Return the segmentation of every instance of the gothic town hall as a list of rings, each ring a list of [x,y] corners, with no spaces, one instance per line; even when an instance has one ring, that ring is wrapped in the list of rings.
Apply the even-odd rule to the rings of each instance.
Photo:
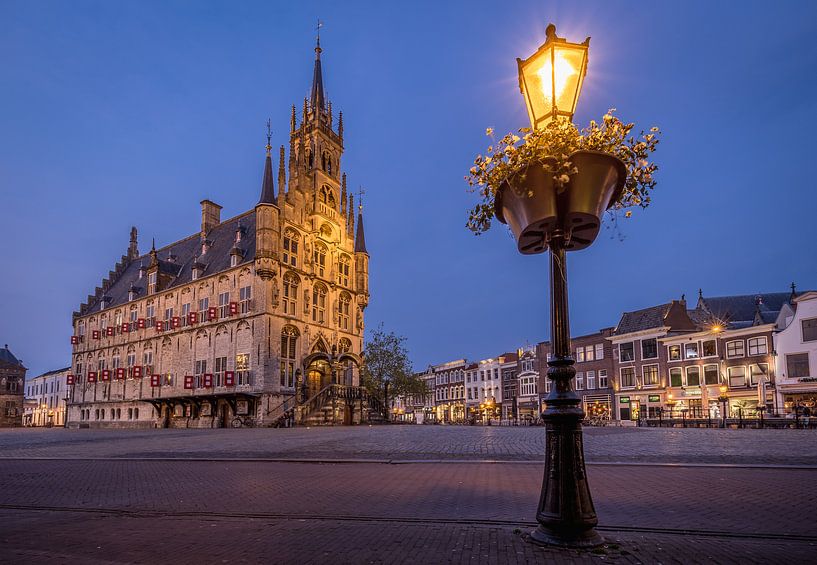
[[[72,372],[68,376],[70,425],[84,427],[216,427],[233,425],[352,424],[367,422],[379,414],[380,408],[359,384],[360,353],[363,345],[364,311],[369,301],[368,262],[361,207],[355,210],[353,194],[347,194],[346,173],[342,173],[343,113],[334,118],[331,104],[324,96],[320,43],[316,47],[311,95],[299,115],[292,107],[289,150],[281,146],[276,180],[268,141],[259,199],[255,207],[231,219],[220,218],[221,206],[207,199],[201,202],[201,230],[181,240],[140,255],[136,228],[132,228],[129,249],[116,266],[73,315]]]

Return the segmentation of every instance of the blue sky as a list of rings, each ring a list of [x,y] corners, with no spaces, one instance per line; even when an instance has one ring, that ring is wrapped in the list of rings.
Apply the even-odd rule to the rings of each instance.
[[[559,34],[576,41],[592,35],[588,73],[575,119],[580,125],[616,106],[621,117],[642,126],[660,125],[664,133],[656,158],[661,167],[653,206],[623,223],[623,241],[604,231],[592,248],[570,255],[571,318],[574,336],[616,324],[620,313],[703,291],[708,295],[785,291],[793,280],[802,289],[816,287],[817,195],[810,165],[817,150],[812,120],[817,110],[817,2],[758,3],[664,2],[411,2],[401,6],[380,2],[0,2],[0,51],[5,54],[0,82],[0,247],[0,338],[35,374],[68,364],[71,314],[126,251],[130,225],[139,227],[142,252],[153,236],[161,246],[198,230],[202,197],[221,203],[225,218],[249,209],[258,198],[263,168],[264,121],[272,119],[275,145],[286,143],[290,104],[300,105],[310,86],[316,18],[326,21],[322,36],[325,84],[335,109],[344,111],[346,151],[342,165],[353,188],[364,184],[367,242],[371,256],[371,301],[366,320],[405,335],[416,367],[460,357],[477,359],[548,338],[547,257],[519,255],[508,232],[500,228],[476,238],[463,227],[473,199],[462,179],[474,157],[487,146],[486,126],[501,133],[527,125],[527,116],[517,87],[515,57],[529,55],[543,40],[546,23],[556,22]]]

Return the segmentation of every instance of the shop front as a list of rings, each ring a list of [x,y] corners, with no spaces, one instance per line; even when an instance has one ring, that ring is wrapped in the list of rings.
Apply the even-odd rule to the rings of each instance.
[[[664,409],[664,404],[660,393],[654,394],[637,394],[621,395],[617,397],[618,407],[618,413],[620,421],[636,421],[647,418],[653,419],[657,419]]]
[[[517,397],[517,411],[519,424],[528,425],[536,422],[539,417],[539,402],[537,397]]]

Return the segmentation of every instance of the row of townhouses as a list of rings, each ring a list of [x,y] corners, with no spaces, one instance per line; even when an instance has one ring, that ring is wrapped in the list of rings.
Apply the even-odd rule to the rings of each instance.
[[[571,339],[576,373],[573,384],[589,417],[625,422],[663,418],[752,418],[762,414],[779,416],[814,411],[817,404],[817,291],[797,293],[793,284],[790,292],[716,297],[705,297],[701,291],[693,308],[683,298],[621,315],[617,325]],[[543,409],[551,386],[546,376],[551,343],[543,342],[476,362],[463,359],[430,366],[419,376],[425,380],[429,393],[425,398],[397,399],[392,409],[395,419],[418,422],[442,422],[523,423],[535,421]]]

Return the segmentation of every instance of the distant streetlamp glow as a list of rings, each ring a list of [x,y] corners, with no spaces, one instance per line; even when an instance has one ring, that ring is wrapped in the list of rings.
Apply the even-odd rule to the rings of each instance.
[[[587,67],[589,37],[582,43],[571,43],[557,36],[555,26],[551,23],[546,30],[546,41],[537,51],[525,60],[517,59],[519,76],[519,86],[525,100],[532,127],[540,130],[558,116],[572,119],[581,90]]]

